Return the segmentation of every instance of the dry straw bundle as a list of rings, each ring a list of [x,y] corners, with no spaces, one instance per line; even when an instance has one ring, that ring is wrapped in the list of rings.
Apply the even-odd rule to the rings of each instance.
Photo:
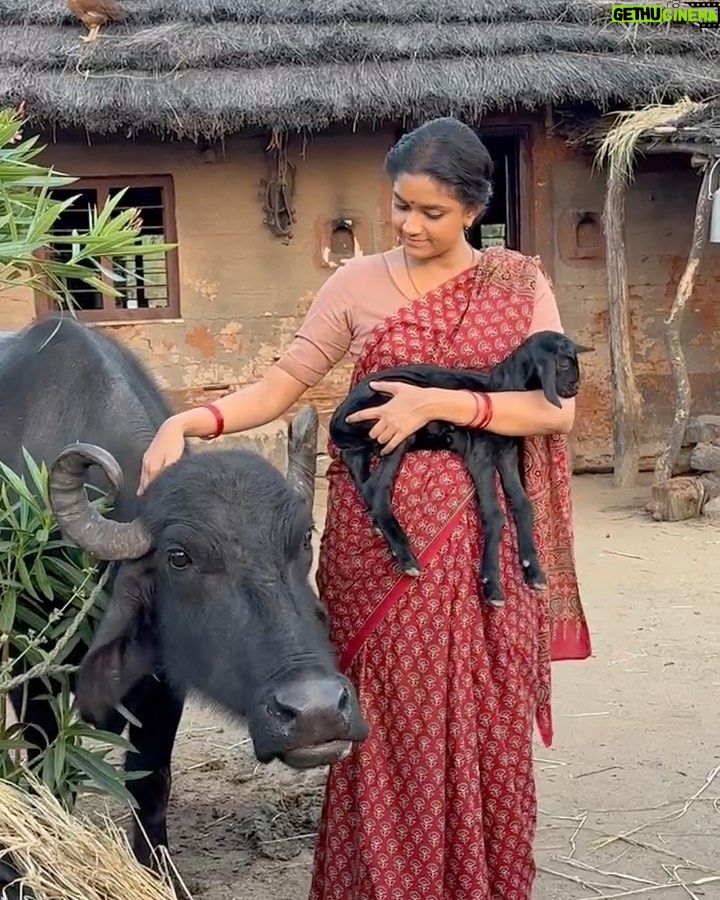
[[[41,784],[35,784],[33,792],[27,792],[8,782],[0,781],[0,858],[22,873],[22,884],[9,889],[6,896],[39,900],[192,900],[186,889],[179,896],[168,871],[169,861],[162,874],[156,874],[142,867],[133,856],[124,834],[109,819],[97,824],[76,814],[69,814]]]
[[[633,157],[640,139],[658,129],[670,128],[676,122],[703,109],[707,104],[694,101],[686,97],[673,104],[653,104],[638,110],[629,110],[616,113],[616,123],[609,129],[600,146],[596,160],[600,164],[608,164],[612,175],[624,183],[629,179],[632,168]]]

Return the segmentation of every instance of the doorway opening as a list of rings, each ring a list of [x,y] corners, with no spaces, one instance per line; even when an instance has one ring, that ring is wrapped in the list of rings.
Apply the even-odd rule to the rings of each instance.
[[[468,235],[469,241],[477,250],[492,246],[501,246],[514,250],[520,250],[520,150],[521,138],[518,134],[479,133],[493,160],[494,166],[494,189],[491,201],[480,222],[471,228]]]

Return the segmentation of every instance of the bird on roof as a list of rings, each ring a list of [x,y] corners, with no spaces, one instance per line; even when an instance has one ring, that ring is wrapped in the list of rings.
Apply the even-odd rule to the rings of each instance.
[[[121,21],[128,13],[114,0],[66,0],[66,4],[71,13],[79,19],[88,29],[88,34],[80,37],[81,41],[88,42],[97,40],[101,27],[111,21]]]

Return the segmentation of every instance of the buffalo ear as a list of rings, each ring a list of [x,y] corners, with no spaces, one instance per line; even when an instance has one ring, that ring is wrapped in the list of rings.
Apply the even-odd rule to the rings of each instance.
[[[314,600],[314,613],[328,637],[330,633],[330,626],[329,611],[322,599],[313,592]]]
[[[156,666],[156,645],[153,619],[154,581],[150,560],[146,559],[123,562],[119,568],[108,607],[77,673],[75,693],[81,718],[99,727],[107,727],[118,705],[133,686],[144,677],[153,673]]]

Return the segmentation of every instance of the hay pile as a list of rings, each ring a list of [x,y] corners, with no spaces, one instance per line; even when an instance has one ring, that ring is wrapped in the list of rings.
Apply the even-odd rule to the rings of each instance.
[[[0,861],[22,873],[22,887],[8,889],[6,896],[37,900],[159,900],[192,900],[186,890],[178,894],[170,875],[168,862],[162,875],[157,875],[142,867],[133,856],[124,834],[108,819],[100,826],[78,815],[70,815],[41,784],[36,784],[32,795],[5,781],[0,781]]]

